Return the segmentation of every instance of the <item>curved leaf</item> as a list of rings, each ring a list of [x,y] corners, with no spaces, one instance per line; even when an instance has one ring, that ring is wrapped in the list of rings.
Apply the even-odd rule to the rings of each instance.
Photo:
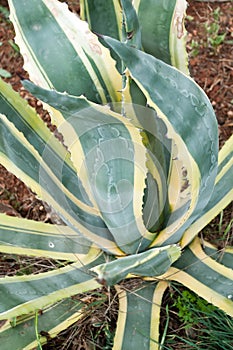
[[[167,1],[161,0],[138,0],[134,1],[137,12],[142,33],[142,45],[145,52],[177,68],[186,74],[189,75],[188,66],[188,58],[186,50],[186,38],[184,24],[183,24],[186,7],[187,5],[185,0],[171,0]]]
[[[87,21],[91,30],[99,34],[107,35],[119,40],[121,40],[122,32],[122,16],[120,2],[119,0],[113,0],[109,1],[99,0],[94,1],[86,0],[80,0],[80,15],[81,19]]]
[[[213,259],[227,267],[233,269],[233,247],[227,246],[220,250],[210,243],[206,241],[204,241],[203,244],[203,249],[205,253]]]
[[[19,131],[23,133],[28,142],[36,149],[41,157],[46,161],[46,154],[51,154],[48,160],[51,169],[56,177],[58,178],[71,194],[75,196],[81,205],[83,203],[93,206],[80,180],[77,176],[76,170],[71,161],[69,154],[65,148],[50,131],[33,108],[31,108],[28,104],[18,93],[13,90],[11,86],[0,79],[0,109],[2,114],[6,115],[8,120],[12,122]]]
[[[162,231],[153,244],[170,244],[179,241],[184,231],[202,211],[208,202],[213,190],[217,169],[218,135],[216,118],[211,104],[205,94],[194,81],[172,67],[149,55],[110,38],[105,37],[104,40],[122,59],[129,70],[130,74],[141,89],[147,98],[147,103],[156,110],[160,118],[162,118],[168,129],[168,136],[174,140],[174,147],[178,149],[175,153],[187,166],[188,173],[191,178],[191,196],[192,204],[184,211],[189,211],[180,229],[176,228],[177,233],[173,236],[174,230],[166,236]],[[198,138],[199,143],[195,142]]]
[[[97,245],[117,254],[122,255],[122,253],[116,245],[110,233],[102,219],[95,213],[91,207],[80,205],[79,201],[65,189],[59,178],[56,178],[50,168],[59,164],[53,162],[49,163],[49,159],[44,160],[39,154],[17,129],[2,115],[0,115],[0,162],[10,171],[25,182],[32,190],[36,192],[39,197],[48,202],[54,209],[58,211],[63,220],[77,232],[82,234],[90,240],[95,241]],[[49,153],[49,158],[53,156]]]
[[[85,304],[80,301],[69,298],[38,312],[38,316],[33,313],[16,319],[16,325],[12,325],[12,321],[8,320],[0,326],[0,332],[1,350],[9,350],[9,343],[11,344],[11,348],[15,350],[29,350],[37,347],[38,343],[36,336],[35,327],[36,329],[35,320],[37,316],[38,318],[37,331],[39,335],[39,340],[41,345],[47,343],[48,338],[54,338],[60,332],[76,322],[84,315]]]
[[[98,207],[104,220],[120,249],[131,254],[142,250],[150,244],[154,235],[147,230],[143,222],[142,215],[143,193],[147,173],[146,164],[146,150],[142,142],[140,131],[126,118],[112,111],[106,106],[100,106],[90,102],[84,98],[42,89],[26,81],[24,84],[32,93],[45,102],[62,112],[66,122],[65,127],[61,130],[75,166],[85,188],[89,188],[95,203]],[[83,164],[85,165],[86,181],[84,181],[81,173]],[[80,153],[84,158],[80,160]]]
[[[159,276],[168,280],[173,280],[181,283],[209,302],[221,309],[231,316],[233,316],[233,263],[231,263],[231,268],[225,266],[217,262],[211,258],[202,250],[199,238],[196,238],[189,246],[185,248],[181,259],[175,262],[165,275]]]
[[[129,46],[136,47],[137,49],[141,49],[141,30],[137,15],[134,7],[131,0],[121,0],[122,9],[123,15],[123,36],[122,41],[126,41]],[[108,34],[103,33],[107,36]]]
[[[99,42],[97,37],[89,30],[86,22],[82,21],[73,13],[69,11],[67,5],[55,0],[25,0],[22,2],[15,0],[9,0],[11,22],[13,22],[16,34],[16,41],[19,46],[24,59],[25,69],[29,72],[31,80],[43,87],[48,88],[54,88],[61,92],[66,91],[77,96],[83,94],[89,99],[98,103],[106,103],[111,101],[115,102],[121,100],[121,76],[115,68],[115,62],[111,57],[108,50]]]
[[[180,244],[185,247],[197,234],[229,204],[232,202],[233,198],[233,156],[233,135],[225,144],[219,153],[219,158],[218,175],[217,175],[213,193],[204,211],[192,224],[185,232]]]
[[[159,330],[160,308],[163,295],[168,286],[168,282],[150,283],[143,282],[137,290],[134,291],[130,290],[125,290],[118,286],[116,288],[119,299],[119,314],[117,324],[116,334],[114,340],[113,350],[128,349],[158,350],[160,349],[159,342]]]
[[[0,278],[0,294],[1,298],[0,309],[0,320],[10,318],[36,311],[56,302],[76,294],[86,292],[100,287],[101,285],[94,279],[89,270],[94,264],[98,264],[103,262],[103,256],[99,254],[95,256],[91,256],[88,262],[88,258],[84,267],[82,263],[78,262],[56,270],[34,275],[17,276]]]
[[[0,214],[0,251],[4,253],[13,254],[18,254],[38,256],[48,257],[56,259],[75,261],[83,261],[85,264],[86,255],[90,256],[93,252],[95,256],[98,252],[98,248],[91,247],[91,243],[86,239],[68,226],[48,224],[41,222],[8,216],[4,214]]]
[[[160,248],[154,248],[138,254],[134,254],[114,261],[103,264],[93,268],[92,271],[98,274],[98,280],[107,285],[113,285],[119,282],[125,278],[130,274],[134,274],[138,276],[158,276],[164,274],[168,269],[174,261],[175,261],[180,257],[181,253],[179,246],[173,245]]]

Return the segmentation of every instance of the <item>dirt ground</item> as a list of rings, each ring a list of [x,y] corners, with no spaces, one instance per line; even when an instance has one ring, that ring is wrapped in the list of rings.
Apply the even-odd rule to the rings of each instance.
[[[210,99],[215,110],[219,126],[219,134],[220,146],[222,146],[232,133],[233,129],[233,18],[233,4],[231,1],[221,2],[216,2],[196,1],[190,0],[187,12],[188,17],[186,21],[186,26],[188,33],[187,47],[189,54],[189,62],[191,75],[196,82],[202,87]],[[0,212],[4,212],[10,215],[47,222],[51,222],[51,215],[50,210],[44,203],[37,199],[33,193],[19,180],[0,165]],[[11,76],[4,79],[11,84],[15,90],[19,92],[38,112],[51,129],[56,132],[55,127],[50,125],[50,119],[48,113],[42,109],[41,103],[31,96],[21,85],[20,80],[28,78],[28,74],[23,70],[23,60],[17,48],[14,44],[14,31],[12,26],[2,11],[0,11],[0,68],[7,70]],[[10,274],[14,272],[18,267],[17,262],[7,259],[3,260],[0,259],[0,265],[1,273]],[[219,231],[211,229],[216,226],[217,218],[209,226],[209,239],[216,242],[221,235]],[[232,204],[225,209],[223,219],[223,230],[232,217]],[[78,11],[78,7],[75,1],[68,1],[70,8],[74,11]],[[7,6],[7,0],[0,0],[0,6]],[[61,348],[57,346],[45,348]],[[75,349],[82,349],[80,346]],[[232,236],[228,241],[232,241]]]

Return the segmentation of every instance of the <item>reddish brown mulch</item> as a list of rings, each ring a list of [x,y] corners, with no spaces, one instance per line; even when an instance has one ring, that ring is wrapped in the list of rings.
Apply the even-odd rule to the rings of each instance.
[[[189,33],[189,37],[188,47],[191,52],[192,41],[199,42],[198,53],[196,57],[190,57],[190,67],[191,75],[195,80],[204,90],[207,94],[215,110],[219,125],[220,139],[221,144],[231,136],[233,129],[233,15],[232,17],[233,6],[232,2],[218,3],[212,3],[191,1],[187,11],[188,16],[193,17],[193,20],[187,20],[186,27]],[[218,34],[226,34],[223,44],[218,46],[215,52],[210,45],[206,47],[207,39],[214,35],[210,33],[214,20],[214,13],[219,7],[220,15],[215,14],[219,19],[220,28]],[[210,30],[205,29],[206,24]]]

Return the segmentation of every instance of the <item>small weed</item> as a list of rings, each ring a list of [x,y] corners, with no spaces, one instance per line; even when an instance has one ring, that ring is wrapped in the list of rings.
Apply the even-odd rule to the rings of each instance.
[[[188,329],[198,324],[199,322],[199,312],[208,314],[218,309],[216,307],[209,303],[192,292],[188,290],[184,290],[177,298],[174,303],[173,306],[177,308],[178,310],[178,315],[180,319],[180,321],[185,323],[185,328]]]
[[[10,45],[14,50],[16,53],[20,53],[20,51],[19,47],[14,41],[10,39],[9,41],[8,41]]]
[[[6,19],[8,20],[10,14],[9,10],[5,7],[0,5],[0,14],[2,14],[5,18]]]
[[[162,348],[165,350],[183,349],[210,350],[229,350],[233,349],[233,340],[232,336],[233,332],[233,318],[227,315],[221,310],[206,301],[191,291],[186,289],[181,290],[179,285],[173,284],[170,295],[173,302],[169,309],[170,322],[172,326],[167,333],[165,341]],[[174,329],[174,324],[175,320],[174,315],[176,315],[182,323],[179,329]]]
[[[220,8],[219,7],[217,8],[213,11],[213,19],[217,22],[221,21],[220,20],[221,12],[220,13]]]
[[[190,15],[186,15],[186,20],[192,22],[194,19],[194,17]]]
[[[213,10],[212,14],[208,20],[203,24],[202,22],[200,29],[201,34],[202,32],[202,37],[197,40],[192,38],[190,45],[190,57],[197,57],[200,52],[201,48],[207,48],[210,50],[210,54],[217,54],[220,48],[223,43],[231,44],[232,40],[225,41],[227,32],[221,33],[221,29],[220,25],[221,21],[221,16],[222,14],[219,7]],[[187,19],[190,22],[194,19],[190,16],[188,16]]]
[[[98,329],[95,335],[92,335],[93,339],[93,343],[95,344],[95,343],[99,337],[104,338],[105,340],[105,344],[106,345],[102,346],[102,350],[111,350],[113,346],[114,333],[109,329],[109,326],[107,322],[105,323],[100,323],[94,324],[91,326],[98,328]]]
[[[191,53],[190,53],[192,57],[194,57],[198,56],[200,49],[200,45],[197,40],[192,39],[191,44]]]
[[[0,76],[3,78],[10,78],[11,77],[11,73],[4,69],[0,68]]]
[[[211,19],[205,23],[205,29],[207,38],[206,39],[206,46],[210,48],[213,52],[215,55],[218,51],[220,46],[224,41],[226,36],[226,32],[221,34],[220,33],[220,18],[221,14],[219,6],[218,8],[213,11],[213,14]]]

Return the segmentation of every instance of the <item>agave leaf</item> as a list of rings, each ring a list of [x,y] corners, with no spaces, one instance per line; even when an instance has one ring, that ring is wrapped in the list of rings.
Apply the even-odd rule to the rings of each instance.
[[[195,82],[174,68],[151,56],[145,53],[127,46],[113,39],[104,37],[104,41],[112,48],[113,48],[122,59],[129,70],[131,76],[136,82],[147,98],[147,103],[157,111],[159,117],[163,119],[168,129],[168,137],[174,140],[173,146],[174,150],[173,154],[176,154],[187,167],[187,172],[190,178],[190,194],[191,204],[185,210],[187,213],[180,228],[176,226],[175,229],[167,232],[162,231],[153,243],[157,245],[174,243],[180,240],[184,231],[202,211],[208,202],[213,190],[217,169],[218,142],[217,123],[215,115],[211,104],[205,94]],[[200,143],[193,142],[198,139]],[[169,187],[175,189],[173,184]],[[175,175],[170,177],[175,180]]]
[[[59,225],[53,225],[41,222],[38,222],[21,218],[11,217],[4,214],[0,214],[0,251],[4,253],[15,254],[20,254],[36,256],[48,257],[56,259],[75,261],[83,261],[85,264],[86,255],[91,256],[91,251],[95,256],[98,252],[98,249],[93,247],[89,241],[67,226]]]
[[[49,165],[54,174],[62,183],[72,195],[74,195],[80,202],[80,206],[83,203],[93,206],[80,180],[77,176],[77,172],[70,159],[70,155],[65,148],[50,131],[33,108],[30,107],[25,100],[21,98],[19,94],[13,90],[11,86],[0,79],[0,97],[1,113],[7,116],[7,119],[12,122],[19,131],[22,132],[25,137],[28,141],[38,152]]]
[[[32,93],[45,102],[58,109],[63,115],[67,122],[62,132],[65,141],[71,154],[71,158],[85,187],[91,186],[90,191],[95,202],[99,209],[104,220],[120,249],[127,253],[134,253],[147,247],[155,236],[147,230],[143,222],[142,217],[143,192],[147,173],[146,162],[146,150],[143,144],[140,132],[128,119],[112,111],[107,107],[94,104],[82,97],[78,98],[70,95],[42,89],[28,82],[23,83]],[[81,174],[81,164],[85,164],[87,175],[86,183]],[[80,153],[84,157],[80,164]],[[75,137],[71,138],[72,133]]]
[[[135,254],[95,267],[91,270],[98,274],[98,280],[103,282],[107,285],[112,285],[116,284],[125,278],[130,274],[134,274],[138,276],[158,276],[164,274],[168,269],[174,261],[175,261],[180,257],[181,253],[179,246],[175,245],[158,248],[154,248],[138,254]]]
[[[67,299],[38,312],[38,316],[34,313],[21,317],[17,317],[16,322],[14,326],[12,320],[2,321],[2,325],[0,325],[0,333],[1,349],[5,350],[9,349],[9,341],[12,349],[17,350],[29,350],[37,347],[38,343],[36,339],[36,329],[39,335],[39,340],[41,345],[46,344],[48,339],[56,337],[58,333],[65,329],[79,320],[83,315],[84,309],[86,312],[85,304],[80,301],[67,298]],[[36,316],[38,318],[37,325],[35,323]],[[24,336],[26,332],[27,336]]]
[[[232,269],[233,267],[233,247],[228,246],[223,248],[224,249],[219,250],[213,245],[207,241],[204,240],[203,243],[203,249],[205,253],[213,259],[227,267]]]
[[[124,33],[122,40],[127,42],[129,46],[136,47],[137,49],[141,49],[141,31],[140,26],[136,12],[131,0],[121,0],[122,9],[123,13],[123,35]],[[109,34],[104,34],[107,35]]]
[[[80,0],[80,15],[81,19],[87,21],[91,30],[99,34],[107,35],[119,40],[121,40],[122,34],[122,19],[121,6],[119,0],[112,0],[107,2],[103,0],[92,1],[88,0]]]
[[[227,163],[230,164],[230,162],[228,162],[232,159],[233,147],[233,136],[231,136],[225,143],[221,149],[219,153],[218,162],[218,176],[221,176],[219,175],[223,168]]]
[[[233,289],[233,265],[231,261],[231,268],[225,266],[217,262],[206,254],[202,249],[200,239],[196,238],[189,246],[185,248],[181,259],[175,262],[165,275],[159,277],[162,278],[177,281],[190,289],[206,300],[224,311],[231,316],[233,316],[233,297],[232,293]]]
[[[185,0],[172,0],[168,1],[160,0],[134,0],[134,5],[136,9],[142,33],[142,44],[144,51],[165,62],[177,68],[186,74],[189,75],[188,66],[188,58],[186,50],[186,32],[183,23],[187,4]]]
[[[49,166],[59,166],[51,160],[51,165],[48,158],[46,162],[19,131],[15,128],[13,124],[8,121],[5,116],[0,115],[0,160],[1,164],[23,181],[41,198],[54,208],[68,225],[72,227],[75,231],[84,235],[92,241],[95,241],[98,246],[102,246],[112,253],[123,254],[116,245],[111,235],[104,222],[92,208],[87,206],[81,205],[77,198],[71,195],[62,184],[59,178],[54,175]],[[51,159],[53,154],[49,154]]]
[[[207,205],[204,210],[204,214],[199,216],[190,227],[186,230],[181,242],[181,246],[186,246],[197,234],[229,204],[230,204],[233,198],[233,156],[233,135],[225,144],[219,153],[219,158],[218,175],[217,175],[213,193]]]
[[[115,62],[111,57],[109,51],[98,40],[97,36],[90,31],[86,22],[82,21],[73,13],[69,11],[67,5],[55,0],[26,0],[22,2],[15,0],[9,0],[10,12],[10,18],[14,25],[16,35],[15,39],[24,58],[25,69],[29,72],[30,79],[39,85],[46,88],[54,88],[61,92],[66,91],[77,96],[83,94],[89,99],[98,103],[106,103],[112,101],[116,102],[120,100],[121,96],[120,92],[122,83],[122,79],[115,66]]]
[[[122,8],[119,0],[113,0],[109,1],[99,0],[95,1],[85,0],[80,0],[80,15],[81,19],[87,21],[89,26],[90,30],[98,34],[103,34],[108,35],[118,40],[122,40],[123,22]],[[110,50],[112,56],[116,62],[116,67],[121,74],[123,71],[122,63],[118,56],[114,52],[113,50]],[[103,41],[99,37],[99,41],[104,45]]]
[[[34,275],[26,275],[0,278],[0,293],[1,297],[0,312],[0,320],[19,316],[23,314],[28,314],[36,310],[40,309],[66,298],[79,293],[83,293],[100,287],[101,285],[94,279],[89,270],[93,265],[101,263],[104,261],[103,256],[99,253],[94,256],[91,252],[90,258],[86,257],[86,266],[81,262],[74,263],[65,267],[51,271]]]
[[[150,283],[143,282],[139,288],[134,291],[130,290],[126,290],[117,286],[116,289],[118,293],[119,301],[119,312],[116,333],[114,340],[113,350],[128,349],[159,350],[159,330],[160,308],[164,292],[168,286],[168,282]]]
[[[128,1],[122,0],[121,2],[117,0],[112,0],[107,2],[103,0],[94,1],[86,0],[80,1],[81,11],[81,18],[87,21],[90,27],[94,32],[114,38],[120,41],[124,41],[127,37],[125,39],[125,31],[128,32],[128,39],[132,38],[135,42],[135,35],[137,36],[135,48],[141,48],[141,40],[144,51],[178,68],[186,74],[188,74],[188,58],[186,50],[186,33],[183,22],[186,8],[186,0],[173,0],[165,2],[162,0],[134,0],[132,4]],[[122,10],[125,21],[125,29],[122,25]],[[138,20],[134,13],[136,9]],[[140,26],[140,32],[137,30]],[[121,11],[120,3],[122,7]]]

